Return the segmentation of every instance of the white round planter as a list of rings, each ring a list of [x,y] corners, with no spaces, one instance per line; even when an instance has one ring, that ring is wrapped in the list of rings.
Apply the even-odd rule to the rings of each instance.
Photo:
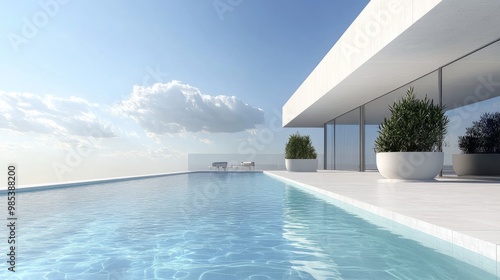
[[[429,180],[434,178],[439,174],[442,169],[444,161],[444,154],[441,152],[388,152],[384,153],[376,153],[376,162],[378,170],[383,177],[390,179],[417,180]]]
[[[318,160],[316,159],[285,159],[285,164],[287,171],[294,172],[316,172],[318,167]]]
[[[486,153],[482,154],[452,154],[452,161],[455,172],[458,176],[500,176],[500,154],[493,154]]]

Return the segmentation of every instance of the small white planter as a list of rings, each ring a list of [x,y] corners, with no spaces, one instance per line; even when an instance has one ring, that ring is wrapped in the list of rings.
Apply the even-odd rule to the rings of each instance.
[[[390,179],[417,180],[429,180],[435,178],[442,169],[444,161],[444,154],[441,152],[388,152],[384,153],[376,153],[376,162],[378,170],[383,177]]]
[[[486,153],[482,154],[452,154],[452,161],[455,172],[458,176],[500,176],[500,154],[493,154]]]
[[[317,170],[318,164],[318,160],[316,159],[285,159],[285,164],[287,171],[294,172],[316,172]]]

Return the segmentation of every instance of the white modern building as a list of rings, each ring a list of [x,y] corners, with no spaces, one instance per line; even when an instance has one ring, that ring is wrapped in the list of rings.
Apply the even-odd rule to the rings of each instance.
[[[324,169],[353,170],[363,171],[376,169],[374,143],[378,128],[384,117],[389,115],[388,105],[401,98],[409,86],[413,86],[418,97],[426,95],[436,103],[445,105],[450,122],[443,150],[445,154],[445,167],[451,165],[451,154],[459,153],[457,139],[484,112],[500,111],[500,0],[371,0],[365,8],[283,107],[283,127],[323,127],[325,140]]]

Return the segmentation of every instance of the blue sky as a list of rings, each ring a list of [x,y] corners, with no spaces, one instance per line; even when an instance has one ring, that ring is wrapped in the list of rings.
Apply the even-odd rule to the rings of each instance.
[[[0,8],[2,23],[0,27],[0,150],[2,166],[14,162],[25,176],[21,183],[51,182],[154,173],[186,169],[186,155],[190,153],[240,153],[257,141],[263,132],[272,132],[271,139],[258,147],[258,153],[282,153],[289,134],[296,131],[311,135],[318,152],[323,152],[322,129],[280,129],[282,106],[305,79],[369,1],[301,1],[199,0],[101,1],[41,0],[37,1],[2,1]]]

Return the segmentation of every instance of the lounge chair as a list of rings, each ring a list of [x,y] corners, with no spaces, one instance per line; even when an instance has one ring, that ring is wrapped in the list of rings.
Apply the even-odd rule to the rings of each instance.
[[[254,170],[255,168],[255,162],[242,162],[241,161],[240,166],[247,167],[250,169],[248,170],[252,170],[252,166]]]
[[[222,169],[225,170],[227,169],[227,162],[212,162],[212,166],[211,164],[210,169],[211,170],[216,167],[218,171],[220,168],[224,168]]]

